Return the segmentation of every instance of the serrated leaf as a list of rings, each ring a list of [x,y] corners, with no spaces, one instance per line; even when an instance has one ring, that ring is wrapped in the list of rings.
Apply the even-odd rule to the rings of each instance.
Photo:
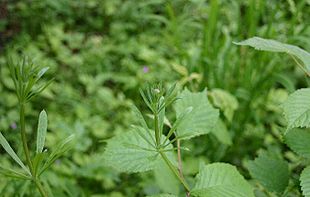
[[[47,130],[47,115],[45,111],[46,110],[42,110],[39,116],[38,126],[37,131],[37,142],[36,153],[42,153],[44,147],[45,141]]]
[[[194,188],[191,192],[191,196],[202,197],[254,197],[253,190],[251,186],[242,176],[235,167],[229,164],[223,163],[214,163],[207,165],[203,166],[196,178],[196,183]]]
[[[295,56],[301,60],[304,64],[308,72],[310,71],[310,54],[306,51],[296,46],[282,43],[274,40],[261,38],[259,37],[254,37],[243,41],[235,43],[235,44],[240,45],[244,45],[254,47],[255,49],[267,51],[276,52],[284,52]]]
[[[5,138],[0,131],[0,143],[7,153],[12,157],[14,161],[18,163],[22,168],[23,170],[24,168],[24,171],[30,175],[31,175],[31,174],[28,168],[27,168],[16,154],[9,144]]]
[[[222,143],[227,145],[231,145],[232,143],[232,138],[227,129],[226,126],[223,121],[219,119],[216,124],[216,126],[211,130],[213,131],[211,131],[213,135],[215,135],[218,140]]]
[[[288,184],[289,178],[289,174],[288,163],[285,161],[270,153],[262,153],[253,161],[249,161],[247,165],[248,170],[249,170],[252,177],[257,180],[267,189],[272,192],[282,193],[284,191]]]
[[[217,109],[214,109],[208,100],[206,90],[198,93],[193,93],[186,89],[179,95],[180,99],[176,101],[175,106],[177,118],[186,110],[190,107],[192,107],[192,110],[177,127],[177,133],[180,138],[185,139],[189,139],[196,136],[209,133],[213,128],[218,120],[219,112]]]
[[[283,105],[284,113],[286,118],[288,122],[288,129],[294,128],[297,127],[304,127],[309,128],[310,126],[310,88],[304,88],[298,90],[291,94]]]
[[[302,156],[308,158],[310,158],[310,130],[308,129],[304,129],[296,128],[291,130],[284,136],[285,143],[286,143],[293,151]]]
[[[300,178],[301,184],[300,182],[302,192],[305,197],[310,197],[310,166],[306,167],[302,172]]]
[[[153,135],[151,140],[150,136],[146,134],[149,131],[146,131],[142,128],[136,127],[130,131],[114,137],[107,141],[106,151],[104,153],[104,159],[107,165],[113,167],[118,170],[122,172],[140,172],[152,170],[158,167],[162,159],[160,155],[156,150],[154,142],[154,131],[149,132]],[[174,159],[172,152],[167,152],[167,155],[172,162]],[[171,144],[164,149],[168,150],[172,148]],[[165,138],[162,134],[162,142]]]

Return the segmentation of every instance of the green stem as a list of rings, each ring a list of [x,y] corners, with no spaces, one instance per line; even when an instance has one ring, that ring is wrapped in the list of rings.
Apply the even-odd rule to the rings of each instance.
[[[155,130],[155,135],[157,147],[159,147],[160,143],[160,134],[158,120],[159,118],[157,113],[154,113],[154,122],[155,126],[154,124]]]
[[[33,181],[36,185],[42,197],[48,197],[48,196],[42,185],[38,179],[37,180],[36,175],[30,156],[29,149],[27,144],[27,140],[25,126],[25,105],[24,103],[20,103],[20,127],[21,137],[23,145],[23,149],[26,157],[26,161],[31,173],[32,177],[33,177]]]
[[[159,152],[163,159],[170,169],[172,171],[182,184],[188,193],[189,191],[190,193],[190,188],[186,182],[184,178],[182,178],[178,171],[170,161],[166,155],[165,154],[165,153],[160,150]]]
[[[20,105],[20,119],[21,137],[23,145],[23,149],[26,157],[26,161],[28,166],[30,169],[31,174],[35,173],[33,171],[32,161],[31,163],[30,155],[27,143],[26,133],[25,128],[25,105],[26,104],[22,103]]]
[[[41,184],[39,180],[35,179],[37,180],[34,180],[35,183],[41,195],[41,196],[46,197],[48,197],[48,195],[44,189],[43,185]]]

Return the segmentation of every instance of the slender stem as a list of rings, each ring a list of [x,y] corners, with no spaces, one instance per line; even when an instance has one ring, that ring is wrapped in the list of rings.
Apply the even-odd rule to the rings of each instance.
[[[159,124],[159,120],[158,120],[159,118],[157,113],[154,113],[154,121],[155,133],[156,143],[158,147],[160,144],[160,137]]]
[[[30,155],[27,143],[26,133],[25,128],[25,105],[24,103],[20,103],[20,127],[21,137],[23,145],[23,149],[25,154],[27,164],[30,169],[31,174],[35,173],[33,171],[32,161],[31,163]]]
[[[42,197],[43,196],[44,197],[48,197],[48,195],[44,189],[43,185],[42,185],[38,179],[34,180],[34,181]]]
[[[190,192],[190,188],[186,182],[184,178],[183,179],[178,171],[170,161],[164,152],[160,151],[159,150],[160,155],[161,155],[165,162],[173,173],[174,173],[176,177],[177,177],[184,187],[186,189],[187,193]]]
[[[33,167],[33,165],[30,156],[29,149],[27,144],[27,140],[25,126],[25,103],[21,102],[20,105],[20,127],[21,137],[23,145],[23,149],[26,157],[26,161],[28,166],[30,169],[31,174],[33,178],[33,181],[36,185],[42,197],[48,197],[48,194],[47,194],[39,180],[36,177],[36,173]]]
[[[185,180],[183,173],[182,160],[181,155],[181,151],[180,140],[177,140],[177,147],[178,163],[178,170],[180,175],[183,180]],[[190,197],[190,192],[186,192],[186,196],[189,197]]]

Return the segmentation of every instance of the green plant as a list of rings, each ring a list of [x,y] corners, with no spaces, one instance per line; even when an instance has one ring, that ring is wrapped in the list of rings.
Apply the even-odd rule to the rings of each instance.
[[[58,158],[69,148],[69,143],[74,138],[71,136],[59,143],[53,151],[49,155],[44,148],[45,140],[47,132],[47,114],[43,109],[40,113],[38,121],[36,143],[36,151],[30,151],[28,144],[26,129],[25,111],[27,103],[31,101],[31,99],[39,95],[53,80],[43,83],[38,82],[49,68],[47,67],[41,69],[33,64],[31,61],[26,58],[19,62],[13,62],[12,58],[8,58],[8,65],[18,100],[19,116],[19,126],[23,151],[25,155],[26,166],[12,148],[4,136],[0,132],[0,143],[5,150],[22,169],[8,168],[1,166],[0,169],[0,173],[6,176],[33,182],[43,197],[49,196],[40,179],[41,174],[49,168],[54,162]]]
[[[288,124],[286,129],[283,133],[284,142],[295,152],[302,157],[309,159],[310,157],[310,151],[309,147],[310,141],[310,88],[302,88],[292,93],[283,104],[282,107]],[[269,191],[285,196],[288,190],[289,176],[288,163],[275,155],[261,154],[253,161],[249,162],[248,168],[252,177],[256,179]],[[274,52],[284,52],[290,55],[297,64],[301,70],[305,72],[308,77],[310,77],[310,54],[306,51],[294,45],[284,44],[274,40],[260,38],[258,37],[254,37],[247,40],[235,44],[255,47],[255,49]],[[307,197],[310,196],[310,164],[307,160],[300,163],[306,166],[300,176],[300,184],[303,195]],[[276,171],[272,169],[277,169]]]
[[[145,91],[140,90],[141,95],[145,103],[151,112],[152,123],[153,129],[150,128],[140,111],[134,105],[132,108],[134,116],[139,120],[137,125],[135,125],[131,131],[118,135],[107,141],[107,145],[104,157],[106,165],[111,166],[122,172],[143,172],[156,169],[160,171],[167,165],[170,170],[183,186],[187,196],[216,197],[238,197],[242,196],[247,197],[254,196],[251,187],[235,168],[229,164],[221,163],[215,163],[201,166],[194,185],[189,184],[183,174],[182,167],[181,150],[188,150],[180,145],[183,140],[188,140],[194,137],[214,132],[213,128],[217,123],[219,114],[218,110],[214,109],[208,100],[206,92],[193,93],[186,89],[178,94],[174,85],[166,91],[161,85],[148,86]],[[176,113],[176,119],[172,125],[166,116],[166,110],[173,102]],[[165,124],[170,128],[165,134]],[[177,159],[175,158],[174,151],[177,151]]]

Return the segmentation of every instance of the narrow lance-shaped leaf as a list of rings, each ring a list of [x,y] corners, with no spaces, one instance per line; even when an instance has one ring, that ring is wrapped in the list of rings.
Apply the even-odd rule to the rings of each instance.
[[[36,153],[42,153],[44,147],[45,141],[47,130],[47,121],[48,123],[47,116],[47,112],[46,114],[45,110],[42,110],[39,116],[38,126],[37,131],[37,144]]]
[[[253,47],[256,49],[261,50],[275,52],[284,52],[289,54],[295,56],[302,61],[306,68],[305,70],[309,76],[310,74],[310,54],[306,51],[296,46],[288,44],[285,44],[274,40],[261,38],[259,37],[255,37],[239,42],[235,42],[235,44],[240,45],[245,45]]]
[[[15,161],[16,161],[30,176],[31,174],[28,168],[27,168],[16,154],[9,144],[5,138],[0,131],[0,143],[2,146],[6,151],[14,160]]]

